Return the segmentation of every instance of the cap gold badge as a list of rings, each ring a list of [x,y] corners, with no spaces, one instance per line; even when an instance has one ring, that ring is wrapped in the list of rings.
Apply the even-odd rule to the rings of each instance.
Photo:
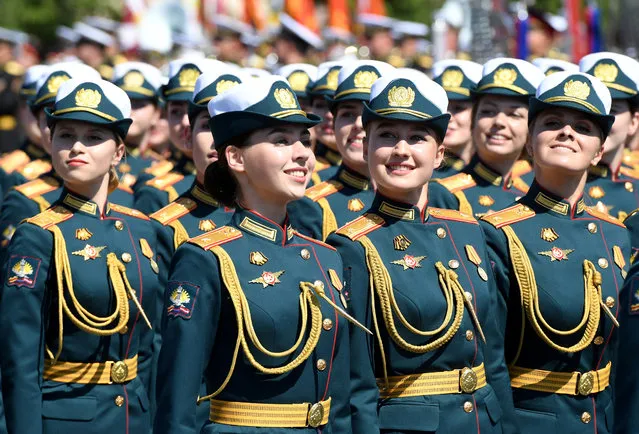
[[[239,83],[240,82],[229,80],[220,80],[216,85],[216,92],[218,95],[223,93],[228,90],[238,85]]]
[[[370,89],[375,81],[379,78],[378,74],[373,71],[360,71],[355,74],[354,80],[354,84],[356,88],[363,88]]]
[[[591,90],[588,84],[580,81],[570,80],[564,86],[564,95],[566,96],[583,100],[586,100],[590,94]]]
[[[279,88],[274,91],[274,97],[280,106],[285,109],[293,109],[297,108],[297,104],[296,100],[294,96],[288,89],[284,88]]]
[[[97,108],[101,101],[102,96],[97,90],[89,89],[81,89],[76,92],[75,97],[75,102],[77,106],[91,108]]]
[[[516,80],[518,76],[516,70],[509,68],[499,68],[494,74],[493,79],[493,83],[497,85],[503,86],[512,85]]]
[[[389,106],[394,107],[411,107],[415,99],[415,93],[412,88],[408,87],[400,86],[395,86],[391,88],[388,94],[388,100]]]
[[[302,71],[294,71],[287,79],[292,89],[296,92],[304,92],[310,80],[308,74]]]
[[[201,75],[200,71],[194,68],[187,68],[182,70],[179,74],[178,79],[180,87],[194,87],[198,77]]]
[[[594,72],[594,76],[599,79],[605,82],[614,82],[618,75],[618,69],[616,65],[612,64],[605,63],[601,63],[595,67]]]
[[[448,69],[443,73],[442,78],[442,84],[444,88],[456,88],[460,87],[463,81],[464,76],[462,72],[458,70],[452,69]]]

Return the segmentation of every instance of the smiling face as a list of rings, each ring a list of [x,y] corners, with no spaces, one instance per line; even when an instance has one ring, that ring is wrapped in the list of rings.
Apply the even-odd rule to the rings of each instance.
[[[514,160],[518,158],[524,148],[528,132],[528,109],[527,102],[518,98],[494,95],[483,95],[477,103],[473,133],[473,140],[476,146],[476,150],[481,160],[487,163],[502,161],[506,159]]]
[[[169,101],[167,105],[167,119],[169,126],[169,136],[171,141],[177,148],[191,158],[192,153],[190,141],[186,141],[189,127],[190,128],[188,116],[188,102],[184,101]]]
[[[362,121],[363,104],[359,101],[346,101],[339,103],[335,113],[334,126],[337,147],[343,159],[344,164],[360,173],[364,174],[368,171],[366,162],[363,156],[363,144],[366,134],[363,128]]]
[[[437,140],[433,131],[422,123],[399,121],[375,121],[367,127],[368,134],[366,139],[367,145],[366,152],[371,178],[375,181],[377,188],[384,196],[409,203],[408,196],[414,196],[418,197],[424,185],[431,179],[433,172],[442,162],[445,147]]]
[[[576,110],[555,108],[541,112],[534,121],[531,127],[531,137],[527,147],[534,160],[535,172],[556,171],[572,175],[580,175],[586,172],[591,165],[597,164],[601,158],[603,150],[602,143],[602,132],[589,116]]]
[[[471,143],[472,139],[471,132],[472,108],[472,101],[456,100],[450,100],[448,107],[448,111],[451,115],[449,122],[448,127],[444,141],[444,147],[452,151],[461,150]]]
[[[335,134],[333,122],[334,118],[327,101],[323,97],[313,98],[310,112],[322,117],[324,121],[312,128],[315,131],[318,141],[330,149],[337,151]]]
[[[84,191],[88,185],[95,185],[103,182],[108,175],[110,169],[119,163],[124,153],[124,145],[116,141],[115,134],[107,128],[85,122],[61,120],[56,123],[51,140],[52,144],[52,160],[55,171],[65,182],[70,187],[78,186],[75,191]]]
[[[203,181],[206,168],[210,164],[218,159],[218,154],[214,146],[213,136],[208,124],[209,118],[208,112],[205,110],[199,113],[195,119],[191,134],[191,140],[193,152],[193,160],[196,167],[198,180]]]
[[[630,106],[627,100],[617,99],[612,99],[610,114],[615,116],[615,120],[608,136],[604,144],[604,154],[613,154],[627,142],[629,137],[631,137],[636,133],[639,126],[639,118],[630,110]]]
[[[229,168],[238,180],[241,201],[251,208],[257,208],[254,204],[261,203],[275,204],[279,206],[283,206],[304,196],[308,182],[315,166],[315,158],[310,146],[310,135],[306,127],[293,124],[283,124],[282,126],[266,128],[253,132],[248,139],[249,146],[245,147],[228,146],[225,150],[225,154]]]

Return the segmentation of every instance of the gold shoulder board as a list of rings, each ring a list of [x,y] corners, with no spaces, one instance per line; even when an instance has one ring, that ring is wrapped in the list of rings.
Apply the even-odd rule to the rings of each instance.
[[[168,173],[173,169],[174,165],[173,163],[167,160],[161,160],[154,163],[149,167],[144,170],[145,173],[152,175],[156,177],[164,175]]]
[[[456,210],[436,208],[428,207],[428,213],[434,217],[440,219],[457,221],[475,224],[478,224],[477,220],[471,216]]]
[[[28,198],[33,198],[42,195],[51,191],[55,190],[60,187],[59,183],[55,178],[51,177],[43,177],[28,182],[18,186],[12,187],[16,190]]]
[[[19,173],[29,180],[32,180],[37,178],[41,175],[48,172],[52,169],[51,163],[47,161],[38,159],[39,160],[34,160],[24,165],[18,169]]]
[[[185,197],[181,197],[161,209],[151,214],[150,217],[158,221],[165,226],[175,220],[176,220],[185,215],[197,207],[197,203],[193,200]]]
[[[528,207],[521,204],[518,204],[513,206],[490,214],[484,215],[481,219],[488,222],[496,228],[500,228],[513,223],[525,220],[534,216],[535,212]]]
[[[616,218],[605,213],[599,211],[592,207],[586,207],[585,210],[588,214],[601,220],[603,220],[621,227],[625,228],[625,226],[621,221]]]
[[[332,164],[318,160],[316,162],[314,171],[317,172],[324,170],[332,166],[330,165]]]
[[[385,222],[378,214],[368,213],[348,223],[339,229],[338,229],[336,233],[347,237],[352,240],[356,240],[361,237],[381,227]]]
[[[532,171],[533,169],[532,165],[527,161],[525,160],[518,160],[514,165],[512,170],[511,173],[512,178],[514,178],[519,177]]]
[[[621,166],[619,170],[620,173],[628,177],[635,179],[639,179],[639,170],[634,169],[622,166]]]
[[[343,188],[343,184],[341,182],[333,180],[329,180],[331,181],[326,181],[314,186],[307,189],[305,195],[307,197],[315,202],[320,199],[335,193],[339,191]]]
[[[157,188],[159,190],[163,191],[172,186],[183,179],[184,179],[184,175],[174,172],[170,172],[166,174],[152,179],[146,182],[147,185]]]
[[[134,192],[132,189],[132,188],[125,184],[120,183],[117,188],[117,189],[125,192],[130,194],[134,194]]]
[[[433,181],[437,182],[447,188],[451,192],[453,193],[467,189],[476,185],[475,181],[470,174],[461,173],[445,178],[433,180]]]
[[[29,156],[25,152],[21,150],[15,150],[3,156],[0,160],[0,166],[6,173],[10,173],[17,169],[17,168],[27,164],[30,160]]]
[[[29,223],[33,224],[42,228],[46,229],[61,222],[65,221],[69,219],[73,216],[73,213],[64,207],[60,206],[54,206],[26,220]]]
[[[512,179],[513,185],[513,187],[520,191],[524,193],[524,194],[527,193],[530,187],[529,186],[522,178],[517,177]]]
[[[218,246],[242,237],[242,233],[238,229],[228,226],[223,226],[188,240],[189,243],[196,245],[207,251],[214,247]]]
[[[116,212],[130,216],[144,220],[150,220],[149,217],[144,214],[140,211],[120,205],[113,203],[109,203],[110,209]]]

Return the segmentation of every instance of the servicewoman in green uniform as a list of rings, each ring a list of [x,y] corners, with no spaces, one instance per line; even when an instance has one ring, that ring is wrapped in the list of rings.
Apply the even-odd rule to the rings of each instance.
[[[310,112],[323,118],[322,122],[313,128],[315,130],[316,140],[314,151],[316,158],[315,172],[312,177],[313,184],[317,184],[328,179],[336,174],[342,161],[341,156],[337,148],[333,121],[334,121],[329,102],[332,98],[337,87],[339,72],[345,62],[335,61],[323,62],[318,66],[317,75],[313,81],[309,83],[307,90],[310,100]]]
[[[15,186],[6,192],[0,211],[0,263],[4,263],[5,256],[8,245],[18,224],[24,219],[31,217],[45,210],[60,197],[62,190],[62,182],[52,169],[31,181]],[[38,120],[42,138],[41,143],[43,148],[47,154],[51,154],[50,130],[47,124],[45,108],[53,105],[60,85],[71,78],[99,79],[100,75],[97,71],[90,67],[77,62],[66,62],[51,66],[48,72],[41,77],[36,85],[37,91],[35,96],[31,102],[31,109],[34,115]]]
[[[512,399],[503,349],[504,337],[494,315],[506,306],[497,303],[496,290],[481,230],[476,220],[457,211],[430,207],[428,181],[444,157],[443,143],[449,119],[446,91],[425,76],[421,80],[403,72],[381,78],[373,85],[369,103],[365,106],[363,120],[367,136],[366,154],[372,180],[378,188],[373,203],[364,215],[348,223],[327,239],[328,243],[335,246],[343,259],[349,309],[376,334],[362,340],[362,333],[351,336],[353,389],[366,392],[352,398],[352,423],[354,432],[377,433],[515,433]]]
[[[348,323],[341,314],[345,308],[339,297],[343,288],[341,259],[334,249],[320,242],[300,235],[288,224],[286,204],[303,196],[315,163],[307,129],[318,123],[319,118],[302,111],[293,91],[281,76],[245,81],[209,102],[210,124],[219,158],[206,171],[205,185],[215,199],[236,210],[229,224],[191,239],[178,248],[173,258],[166,295],[158,376],[158,411],[154,426],[155,434],[236,433],[350,433]],[[196,419],[197,403],[210,408],[210,421],[200,430]],[[202,376],[206,378],[209,395],[198,397]]]
[[[159,159],[159,155],[152,151],[148,145],[152,127],[160,119],[160,89],[162,85],[162,76],[160,71],[152,65],[141,62],[123,62],[114,67],[113,82],[125,91],[131,100],[132,108],[131,117],[133,121],[125,142],[127,152],[125,158],[118,168],[120,175],[120,183],[132,188],[141,172]]]
[[[150,215],[151,219],[161,226],[158,252],[164,266],[162,271],[167,271],[172,257],[178,247],[189,239],[210,231],[227,223],[232,215],[233,210],[217,201],[204,189],[204,182],[206,167],[218,158],[209,124],[208,102],[222,93],[245,80],[244,76],[237,72],[228,70],[224,72],[207,72],[198,77],[189,110],[190,138],[194,164],[197,169],[196,178],[190,189],[168,205]],[[200,427],[208,421],[209,412],[207,406],[199,406],[197,419]],[[159,355],[161,340],[160,330],[156,330],[156,337],[154,341],[154,354]],[[163,306],[165,300],[162,292],[158,298],[159,308]],[[200,396],[206,396],[206,391],[204,383]]]
[[[188,60],[178,59],[169,63],[169,81],[162,89],[164,99],[166,103],[167,118],[169,125],[169,136],[175,152],[171,160],[161,161],[148,168],[139,176],[136,184],[133,188],[135,192],[135,208],[140,210],[147,214],[154,212],[173,201],[180,195],[189,189],[195,177],[195,168],[193,164],[190,143],[186,141],[189,127],[188,109],[193,93],[196,80],[201,73],[209,71],[225,70],[229,67],[222,62],[211,59]]]
[[[392,72],[396,69],[387,63],[376,61],[357,61],[344,66],[338,73],[338,85],[331,103],[337,147],[343,159],[337,174],[327,180],[308,189],[304,198],[291,204],[288,210],[292,225],[302,233],[322,241],[332,232],[354,218],[360,215],[371,205],[374,194],[369,178],[368,168],[363,156],[363,150],[365,135],[361,119],[364,101],[368,100],[372,84],[381,77]]]
[[[598,78],[608,87],[612,97],[611,114],[615,116],[615,121],[604,145],[604,153],[600,162],[591,168],[586,186],[584,199],[587,205],[596,206],[598,210],[623,220],[627,215],[639,206],[639,170],[622,166],[625,144],[638,130],[639,124],[639,62],[627,56],[614,53],[605,52],[589,54],[580,60],[580,70]]]
[[[502,209],[528,190],[531,173],[531,166],[526,160],[520,160],[528,133],[528,99],[534,95],[537,86],[544,77],[538,68],[524,60],[505,58],[494,58],[483,66],[482,77],[473,93],[475,97],[473,112],[473,140],[476,153],[461,173],[439,180],[456,198],[458,204],[456,208],[465,213],[477,217]],[[525,180],[520,177],[525,174],[530,174]],[[438,203],[432,203],[436,206],[443,206]]]
[[[150,379],[151,326],[155,315],[153,302],[158,286],[155,251],[156,235],[146,216],[135,210],[110,203],[106,197],[117,181],[115,167],[124,154],[123,139],[131,122],[129,99],[121,89],[106,81],[73,78],[60,85],[54,107],[45,109],[52,134],[52,159],[55,170],[65,182],[60,199],[47,210],[28,219],[19,226],[9,248],[0,296],[0,331],[2,387],[9,434],[28,433],[38,434],[69,433],[149,433],[151,425],[147,389]]]
[[[472,117],[473,97],[471,93],[475,88],[482,75],[482,65],[471,61],[451,59],[436,62],[433,66],[433,80],[442,86],[446,92],[449,102],[447,107],[451,117],[444,141],[444,145],[446,152],[442,163],[433,174],[433,178],[445,178],[459,173],[470,161],[475,152],[473,144],[471,123]]]
[[[616,369],[615,352],[620,339],[619,330],[628,330],[630,324],[623,323],[621,313],[629,308],[630,299],[622,293],[622,284],[628,270],[629,247],[627,230],[620,221],[585,205],[583,196],[589,167],[598,163],[602,156],[604,142],[614,121],[610,114],[611,96],[605,85],[595,77],[583,73],[557,72],[544,79],[530,103],[530,133],[527,149],[533,160],[535,179],[528,192],[518,201],[505,209],[483,217],[480,222],[484,230],[498,288],[500,302],[507,305],[507,313],[495,312],[506,335],[506,358],[509,368],[517,419],[522,433],[613,433],[615,402],[611,373]],[[616,375],[619,382],[627,381],[622,376]]]

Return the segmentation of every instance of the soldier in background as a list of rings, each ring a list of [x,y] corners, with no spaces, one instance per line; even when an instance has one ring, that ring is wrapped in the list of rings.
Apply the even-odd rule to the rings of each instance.
[[[78,37],[76,44],[76,56],[83,62],[99,71],[103,79],[107,80],[111,80],[113,73],[113,67],[109,64],[107,50],[110,46],[114,44],[114,38],[106,32],[82,22],[77,22],[74,26],[73,30],[77,33]]]
[[[394,42],[392,34],[393,25],[396,21],[389,17],[373,14],[359,14],[358,21],[363,28],[363,32],[361,44],[367,46],[370,52],[369,56],[371,60],[387,61],[391,55],[394,47]]]
[[[281,12],[280,19],[281,29],[274,42],[274,53],[278,56],[278,60],[281,65],[285,65],[295,63],[305,63],[307,59],[313,55],[313,50],[322,50],[324,46],[322,39],[310,29],[287,14]]]
[[[14,51],[19,41],[20,33],[11,30],[0,28],[0,153],[4,153],[16,149],[21,145],[20,134],[20,130],[18,127],[17,117],[20,85],[21,78],[24,73],[24,68],[14,60]]]

